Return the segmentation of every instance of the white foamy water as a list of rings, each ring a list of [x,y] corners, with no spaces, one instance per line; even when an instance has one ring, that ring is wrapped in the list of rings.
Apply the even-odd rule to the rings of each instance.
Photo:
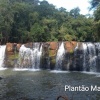
[[[82,43],[83,49],[83,70],[86,71],[87,69],[86,56],[87,58],[87,44],[86,43]]]
[[[0,68],[0,71],[6,70],[8,68]]]
[[[87,43],[87,45],[89,53],[89,63],[90,71],[92,72],[96,72],[96,57],[97,59],[96,54],[96,49],[94,44],[92,43]]]
[[[83,49],[86,50],[87,50],[87,46],[86,43],[81,44],[83,45]]]
[[[23,68],[14,68],[13,71],[40,71],[40,69],[35,69]]]
[[[26,68],[14,68],[13,71],[28,71],[28,69]]]
[[[79,44],[78,45],[78,41],[77,44],[74,50],[74,57],[76,57]],[[76,68],[76,60],[75,58],[73,65],[74,68]]]
[[[74,50],[75,52],[78,48],[78,41],[77,44]]]
[[[6,45],[2,46],[0,46],[0,69],[3,70],[4,68],[3,69],[4,65],[4,61],[5,55]]]
[[[37,69],[41,68],[40,67],[40,63],[42,52],[42,44],[41,47],[39,43],[35,43],[34,45],[34,49],[33,47],[34,50],[31,50],[31,54],[32,62],[32,68]]]
[[[42,45],[39,43],[34,43],[33,46],[33,48],[28,48],[23,45],[21,47],[19,53],[19,67],[16,67],[20,69],[19,70],[23,68],[28,68],[35,69],[39,69],[40,67],[40,63],[42,52]]]
[[[50,73],[71,73],[68,71],[64,71],[56,70],[52,70],[54,71],[50,71]]]
[[[65,51],[64,44],[63,41],[59,47],[58,52],[57,50],[56,61],[55,70],[61,70],[62,68],[62,60],[63,62]]]
[[[32,72],[37,71],[42,71],[39,69],[30,69],[27,71],[34,71]]]
[[[96,72],[90,72],[82,71],[81,73],[92,75],[92,74],[95,75],[100,75],[100,73]]]

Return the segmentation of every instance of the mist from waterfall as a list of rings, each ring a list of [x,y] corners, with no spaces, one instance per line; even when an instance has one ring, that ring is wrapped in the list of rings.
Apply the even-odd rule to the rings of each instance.
[[[57,53],[56,57],[56,61],[55,70],[62,70],[62,63],[64,58],[65,52],[64,43],[62,42],[59,47]]]
[[[42,47],[41,43],[34,43],[32,48],[28,48],[23,45],[21,47],[19,51],[19,66],[17,67],[22,68],[26,68],[39,69],[40,67],[40,63],[42,52]]]
[[[0,46],[0,68],[3,68],[4,67],[4,63],[5,55],[6,45],[2,46]]]

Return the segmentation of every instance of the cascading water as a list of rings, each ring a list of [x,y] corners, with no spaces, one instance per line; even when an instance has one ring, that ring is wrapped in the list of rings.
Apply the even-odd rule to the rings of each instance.
[[[89,59],[89,63],[90,71],[92,71],[96,72],[96,57],[97,59],[96,53],[96,49],[94,44],[92,43],[87,43],[88,50],[89,54],[88,53]]]
[[[26,46],[29,46],[30,47],[26,47],[25,45],[20,46],[19,55],[17,62],[13,63],[17,65],[15,65],[15,68],[19,68],[23,70],[25,69],[22,68],[27,68],[24,70],[26,70],[30,68],[34,70],[35,69],[41,69],[39,68],[47,69],[62,70],[79,71],[85,71],[96,72],[100,72],[100,43],[81,42],[77,42],[77,44],[73,52],[71,53],[66,51],[64,47],[64,43],[62,42],[63,43],[59,43],[58,52],[57,50],[56,57],[53,53],[51,57],[51,51],[55,51],[51,49],[50,50],[49,52],[49,46],[46,47],[46,44],[44,47],[44,43],[34,43],[30,46],[30,44]],[[0,49],[0,67],[2,67],[3,66],[5,51],[6,46],[1,46]],[[8,60],[6,60],[6,62],[8,61],[8,63],[4,63],[7,64],[9,64],[9,58],[8,56]],[[67,46],[66,42],[65,43]],[[41,58],[42,56],[42,60]]]
[[[18,59],[19,63],[18,61],[19,66],[17,67],[22,68],[27,68],[31,67],[31,49],[30,48],[26,48],[23,44],[20,48],[19,53],[19,61]]]
[[[39,43],[34,43],[33,46],[33,48],[26,48],[23,44],[21,47],[19,53],[19,68],[26,68],[39,69],[40,67],[40,63],[42,52],[42,45]]]
[[[0,46],[0,68],[3,68],[4,66],[4,62],[5,54],[6,46],[4,45],[5,46]]]
[[[74,66],[73,64],[74,70],[76,67],[76,59],[78,47],[78,42],[74,50],[74,64],[73,62]]]
[[[82,71],[87,71],[96,72],[97,70],[97,63],[96,65],[97,61],[96,47],[94,43],[88,43],[90,42],[86,43],[80,43],[80,45],[79,47],[77,42],[77,45],[74,51],[74,61],[73,70],[79,70],[76,68],[78,68]]]
[[[56,61],[55,70],[61,70],[62,68],[62,60],[63,62],[65,51],[64,44],[63,41],[59,47],[58,52],[57,50]]]
[[[88,64],[87,63],[87,53],[88,55],[87,48],[87,44],[86,43],[82,43],[83,47],[83,70],[86,71],[87,71]]]
[[[40,63],[42,52],[42,45],[38,44],[40,43],[35,43],[33,47],[33,50],[31,50],[31,54],[32,62],[32,68],[37,69],[41,68],[40,67]]]
[[[100,43],[95,43],[96,49],[96,53],[97,57],[96,61],[97,59],[96,63],[97,61],[96,65],[97,63],[96,67],[97,65],[97,72],[100,72]]]

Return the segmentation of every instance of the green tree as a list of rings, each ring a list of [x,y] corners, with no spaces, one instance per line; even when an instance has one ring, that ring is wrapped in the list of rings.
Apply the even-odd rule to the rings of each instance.
[[[74,17],[75,18],[77,18],[80,14],[80,9],[77,7],[75,8],[70,11],[70,15]]]
[[[94,40],[96,41],[100,41],[100,33],[99,35],[100,29],[100,0],[93,0],[89,3],[91,4],[91,9],[95,8],[94,15],[94,21],[93,26]]]
[[[90,1],[91,7],[91,9],[95,8],[100,4],[100,0],[92,0]]]
[[[3,42],[7,42],[8,40],[9,35],[11,31],[12,25],[14,21],[13,18],[14,17],[12,8],[10,8],[12,7],[8,5],[10,4],[8,0],[1,0],[0,3],[0,32],[2,35],[2,37],[4,37],[6,41]]]
[[[94,36],[95,40],[96,40],[100,41],[100,32],[99,34],[100,30],[100,6],[98,6],[94,13],[94,22],[95,20],[94,25],[94,32],[95,38]]]
[[[63,7],[59,8],[57,8],[52,4],[50,4],[46,1],[45,0],[40,2],[39,0],[0,0],[0,32],[3,38],[6,38],[6,43],[8,38],[9,38],[9,42],[19,42],[23,43],[31,41],[44,41],[42,42],[49,41],[60,41],[65,40],[72,41],[70,40],[85,41],[93,41],[93,40],[95,36],[98,37],[99,35],[98,31],[99,29],[99,8],[94,13],[95,22],[94,24],[93,18],[87,18],[87,17],[80,14],[80,9],[77,7],[73,9],[69,12],[64,8]],[[96,33],[94,35],[93,32],[92,28],[94,28]],[[98,26],[98,27],[93,26],[93,24]]]

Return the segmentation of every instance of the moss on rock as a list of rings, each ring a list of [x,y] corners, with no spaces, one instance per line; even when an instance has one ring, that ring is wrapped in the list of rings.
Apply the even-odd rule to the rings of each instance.
[[[18,59],[19,55],[20,54],[16,53],[13,55],[9,55],[8,58],[12,60],[14,59]]]

